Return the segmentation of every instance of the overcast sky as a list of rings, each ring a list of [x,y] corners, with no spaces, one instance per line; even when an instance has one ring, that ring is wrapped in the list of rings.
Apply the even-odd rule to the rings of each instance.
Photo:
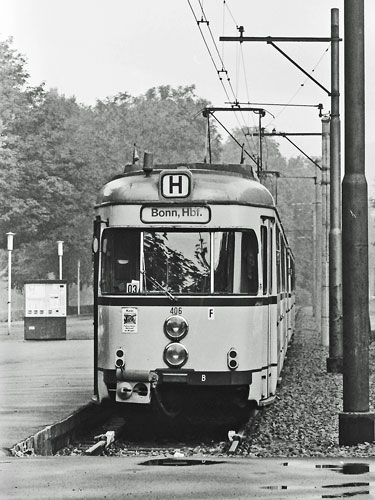
[[[325,113],[330,111],[330,97],[272,47],[263,42],[236,43],[219,41],[220,36],[238,36],[237,26],[244,25],[244,36],[287,36],[330,37],[331,8],[338,8],[340,17],[340,36],[344,34],[344,0],[338,0],[225,0],[189,0],[170,0],[0,0],[0,36],[3,40],[12,35],[15,48],[26,56],[32,85],[45,81],[47,88],[54,88],[67,96],[75,96],[78,102],[90,105],[101,99],[126,91],[134,96],[145,93],[149,88],[161,85],[182,86],[196,84],[196,94],[207,99],[215,106],[224,106],[228,98],[200,33],[194,14],[200,20],[202,16],[201,4],[221,58],[228,73],[221,73],[226,84],[229,75],[232,88],[225,85],[230,99],[261,104],[268,112],[262,124],[270,131],[274,128],[280,132],[321,132],[321,123],[316,106],[322,102]],[[366,174],[370,187],[375,183],[375,0],[365,0],[366,72]],[[298,43],[278,43],[278,45],[326,88],[330,88],[330,54],[329,43]],[[216,115],[229,129],[239,125],[253,126],[258,122],[254,113],[224,113]],[[297,138],[293,141],[310,156],[321,156],[321,138]],[[221,64],[206,24],[200,24],[219,70]],[[296,156],[301,153],[282,138],[278,139],[284,156]],[[342,128],[344,128],[344,83],[340,84]],[[271,103],[305,105],[300,107],[271,106]],[[341,73],[343,77],[343,43],[340,44]]]

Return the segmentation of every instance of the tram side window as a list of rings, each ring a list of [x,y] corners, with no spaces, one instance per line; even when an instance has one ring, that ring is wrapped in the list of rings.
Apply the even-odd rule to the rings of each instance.
[[[241,293],[255,295],[258,293],[259,280],[258,275],[258,243],[255,231],[250,230],[246,231],[238,232],[231,231],[214,233],[214,293]]]
[[[276,259],[277,270],[276,268],[277,275],[276,280],[277,278],[277,292],[279,293],[281,290],[281,261],[280,240],[280,232],[278,228],[277,227],[276,234]]]
[[[281,241],[281,262],[282,282],[282,291],[286,292],[285,291],[287,290],[286,283],[286,267],[287,269],[286,262],[286,254],[285,243],[283,239]]]
[[[267,229],[264,225],[261,228],[261,233],[262,255],[263,277],[263,294],[265,295],[267,294],[268,276],[268,246]]]
[[[139,264],[140,246],[140,235],[138,231],[128,231],[121,229],[109,229],[104,231],[102,243],[101,289],[103,293],[120,293],[135,292],[139,290],[139,284],[140,268]]]
[[[255,232],[251,230],[252,231],[246,231],[242,233],[241,250],[241,287],[240,292],[255,295],[258,293],[259,282],[258,275],[258,241]]]
[[[294,262],[292,258],[290,258],[290,265],[291,283],[291,292],[295,292],[295,269]]]
[[[269,230],[270,249],[269,256],[269,274],[270,278],[269,285],[269,293],[271,294],[273,291],[273,285],[274,281],[273,274],[274,276],[273,265],[273,244],[274,246],[273,239],[273,231],[272,226]]]
[[[235,236],[234,232],[214,232],[214,289],[215,293],[233,293],[233,280],[234,276],[233,272],[234,266],[234,256]]]

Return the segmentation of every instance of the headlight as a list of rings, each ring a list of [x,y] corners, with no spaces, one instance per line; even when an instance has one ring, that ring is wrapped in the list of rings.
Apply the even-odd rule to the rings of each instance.
[[[166,319],[164,326],[164,331],[167,337],[172,340],[179,340],[185,337],[188,332],[189,327],[187,322],[182,316],[174,315]]]
[[[167,365],[172,368],[178,368],[183,366],[187,362],[188,358],[188,352],[186,348],[182,344],[178,343],[171,343],[167,345],[164,351],[164,359]]]

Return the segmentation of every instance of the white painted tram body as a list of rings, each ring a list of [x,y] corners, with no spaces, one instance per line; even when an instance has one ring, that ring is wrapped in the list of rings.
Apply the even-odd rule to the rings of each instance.
[[[160,405],[164,408],[173,407],[176,400],[185,405],[203,396],[241,406],[250,402],[254,405],[266,405],[274,399],[287,348],[294,331],[294,262],[271,194],[257,179],[251,168],[244,165],[179,164],[175,165],[156,165],[152,169],[130,166],[125,173],[105,185],[98,196],[94,229],[95,317],[95,389],[99,402],[109,399],[123,405],[133,404]]]

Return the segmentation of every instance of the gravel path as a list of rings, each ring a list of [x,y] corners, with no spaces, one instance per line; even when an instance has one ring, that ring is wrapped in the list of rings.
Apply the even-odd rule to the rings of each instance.
[[[338,447],[338,415],[342,410],[342,375],[326,374],[326,360],[329,354],[328,349],[320,345],[320,340],[309,308],[304,308],[299,311],[297,319],[297,331],[283,371],[283,381],[278,390],[277,399],[274,404],[259,413],[249,435],[243,442],[238,453],[246,456],[261,457],[375,457],[375,443],[367,443],[352,447]],[[374,411],[375,405],[375,342],[370,343],[370,411]]]

